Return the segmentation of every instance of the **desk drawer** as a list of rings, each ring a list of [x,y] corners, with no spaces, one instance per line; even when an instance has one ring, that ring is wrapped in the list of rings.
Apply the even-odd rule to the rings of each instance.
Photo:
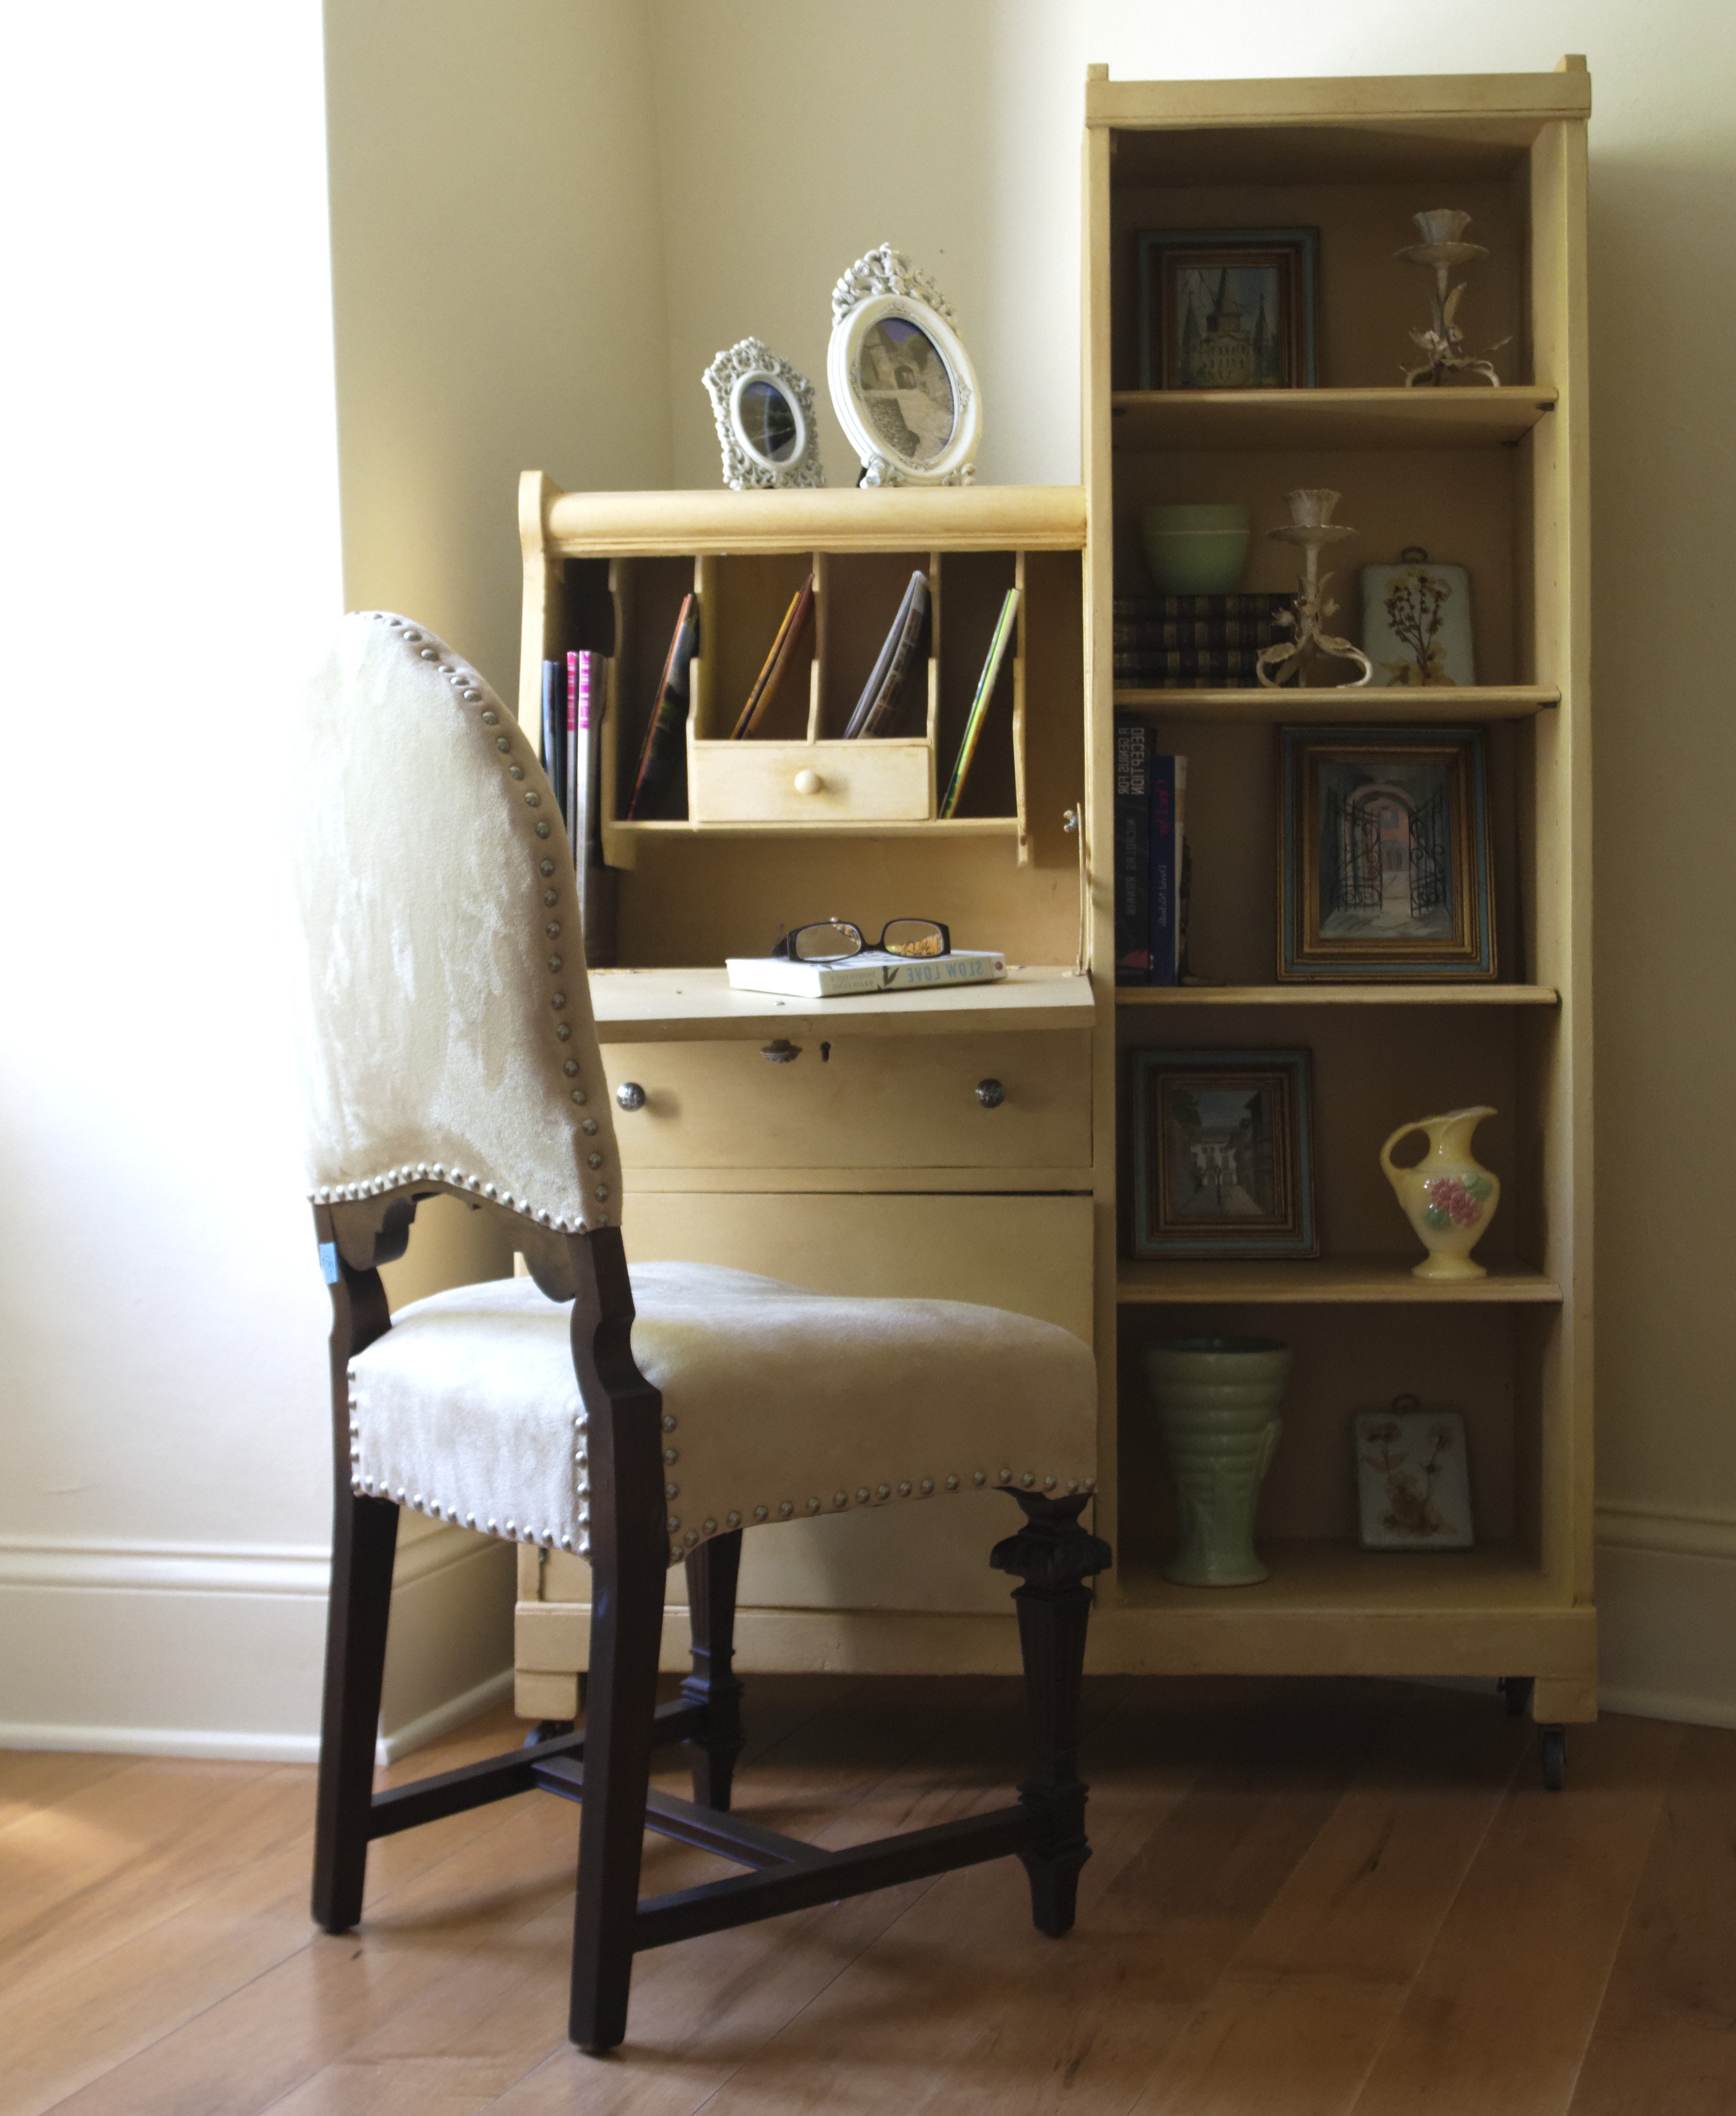
[[[694,741],[689,749],[690,815],[695,822],[923,821],[933,816],[932,749],[923,738],[886,738],[820,743]]]
[[[851,1036],[845,1030],[833,1037],[804,1037],[798,1059],[781,1065],[766,1059],[758,1043],[742,1041],[605,1045],[602,1053],[611,1090],[629,1080],[644,1089],[643,1107],[616,1112],[616,1133],[623,1170],[734,1168],[1082,1168],[1091,1162],[1089,1033],[1064,1031],[907,1038]],[[1004,1097],[991,1108],[978,1098],[979,1083],[998,1081]]]

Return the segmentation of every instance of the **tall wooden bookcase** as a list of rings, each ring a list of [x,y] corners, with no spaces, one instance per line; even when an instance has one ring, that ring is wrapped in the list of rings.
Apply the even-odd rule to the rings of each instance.
[[[1117,715],[1138,715],[1189,761],[1187,826],[1194,855],[1190,966],[1215,986],[1112,991],[1112,900],[1100,878],[1093,953],[1102,1008],[1096,1083],[1098,1127],[1121,1127],[1125,1191],[1127,1055],[1133,1048],[1305,1046],[1313,1051],[1323,1252],[1317,1263],[1130,1263],[1117,1196],[1098,1194],[1098,1258],[1103,1396],[1102,1529],[1118,1549],[1094,1637],[1099,1663],[1127,1669],[1533,1677],[1535,1716],[1556,1725],[1595,1714],[1596,1632],[1591,1580],[1591,1075],[1585,165],[1589,76],[1576,58],[1546,76],[1163,83],[1087,79],[1084,175],[1084,438],[1092,838],[1102,878],[1111,826],[1112,729]],[[1480,722],[1489,739],[1500,982],[1416,987],[1277,982],[1275,731],[1286,724]],[[1478,687],[1450,691],[1117,692],[1112,678],[1112,596],[1147,586],[1136,536],[1140,505],[1158,500],[1246,501],[1256,523],[1245,587],[1291,587],[1296,554],[1259,533],[1287,519],[1283,495],[1295,486],[1333,486],[1361,540],[1334,554],[1353,628],[1356,568],[1416,545],[1471,572]],[[1162,1580],[1173,1506],[1140,1385],[1140,1351],[1158,1337],[1232,1332],[1278,1336],[1296,1350],[1283,1434],[1261,1504],[1264,1585],[1213,1592]],[[1315,228],[1319,231],[1319,387],[1232,392],[1140,389],[1135,235],[1146,228]],[[1371,1554],[1357,1546],[1349,1419],[1407,1391],[1467,1415],[1479,1548],[1462,1555]],[[1481,1101],[1496,1106],[1479,1148],[1507,1185],[1475,1285],[1427,1286],[1409,1275],[1417,1250],[1375,1162],[1381,1140],[1407,1118]],[[1478,349],[1501,340],[1502,388],[1402,389],[1407,327],[1425,320],[1425,282],[1394,259],[1419,209],[1464,208],[1492,256],[1474,273],[1461,320]]]
[[[1586,74],[1573,61],[1546,76],[1169,84],[1087,82],[1084,488],[564,494],[532,472],[521,490],[525,588],[521,716],[535,730],[541,657],[583,646],[606,656],[606,850],[618,890],[612,958],[592,978],[606,1067],[646,1097],[619,1124],[629,1256],[732,1263],[837,1291],[986,1300],[1059,1322],[1094,1341],[1102,1389],[1098,1525],[1117,1552],[1100,1584],[1089,1653],[1097,1670],[1534,1677],[1536,1717],[1554,1725],[1595,1712],[1596,1633],[1591,1577],[1591,1071],[1584,205]],[[1142,586],[1135,518],[1147,499],[1245,499],[1263,530],[1298,485],[1338,487],[1353,568],[1416,544],[1471,570],[1480,686],[1455,692],[1115,692],[1112,650],[1114,585]],[[1275,971],[1276,729],[1348,720],[1481,722],[1490,752],[1500,982],[1421,987],[1280,985]],[[1129,1051],[1264,1045],[1313,1051],[1323,1254],[1314,1263],[1132,1264],[1123,1256]],[[936,1498],[748,1537],[739,1640],[747,1668],[1009,1672],[1018,1654],[1004,1583],[983,1568],[992,1509]],[[1142,228],[1240,226],[1320,230],[1319,388],[1224,393],[1138,391],[1133,236]],[[1270,1580],[1219,1592],[1163,1582],[1174,1505],[1141,1387],[1139,1354],[1157,1336],[1233,1331],[1282,1336],[1296,1357],[1259,1525]],[[1112,756],[1117,714],[1140,714],[1190,761],[1193,964],[1214,987],[1117,992],[1113,980]],[[728,991],[723,956],[763,951],[781,923],[830,915],[944,918],[960,945],[1002,946],[1021,968],[1004,987],[813,1006]],[[1407,1391],[1467,1416],[1480,1547],[1464,1555],[1374,1555],[1357,1547],[1350,1418]],[[1376,1165],[1379,1144],[1402,1120],[1476,1101],[1498,1107],[1478,1143],[1506,1185],[1476,1285],[1430,1287],[1409,1275],[1417,1249]],[[1465,320],[1478,346],[1508,336],[1503,388],[1407,391],[1397,386],[1425,288],[1394,255],[1421,209],[1466,208],[1493,255],[1476,276]],[[835,741],[911,568],[937,583],[926,716],[882,778],[875,745]],[[589,1580],[576,1558],[521,1552],[518,1703],[527,1715],[569,1715],[587,1650]],[[679,602],[692,591],[702,605],[684,810],[629,824],[621,799]],[[966,814],[937,821],[934,805],[1002,595],[1025,590],[1015,654]],[[812,652],[763,743],[723,740],[794,586],[812,571],[820,604]],[[1083,802],[1088,975],[1075,974],[1082,869],[1062,816]],[[1258,540],[1246,585],[1288,588],[1289,554]],[[683,1611],[665,1630],[667,1664],[684,1663]],[[779,1041],[801,1046],[799,1063],[764,1062]]]

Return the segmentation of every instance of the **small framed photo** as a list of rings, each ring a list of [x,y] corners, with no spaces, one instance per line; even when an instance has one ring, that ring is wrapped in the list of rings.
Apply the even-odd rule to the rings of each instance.
[[[1374,684],[1377,687],[1452,688],[1476,683],[1469,572],[1462,566],[1432,564],[1425,551],[1412,548],[1395,564],[1374,564],[1362,568],[1363,649],[1375,665]]]
[[[1352,1421],[1360,1493],[1360,1543],[1370,1550],[1463,1550],[1475,1546],[1465,1421],[1458,1412],[1424,1412],[1414,1396],[1401,1396],[1388,1412],[1358,1414]]]
[[[750,338],[717,353],[703,376],[722,453],[723,481],[731,489],[823,486],[827,480],[818,453],[812,388],[804,375],[760,340]]]
[[[1388,982],[1493,979],[1496,974],[1484,734],[1480,728],[1306,726],[1280,729],[1278,890],[1280,979]]]
[[[955,485],[972,483],[981,425],[980,402],[974,370],[957,330],[952,310],[932,281],[903,254],[886,245],[857,260],[838,282],[832,296],[833,327],[827,352],[827,384],[840,426],[861,459],[865,485]]]
[[[1316,316],[1319,234],[1314,228],[1167,230],[1143,231],[1136,237],[1140,292],[1140,386],[1145,389],[1223,389],[1310,388],[1316,385]]]
[[[1134,1179],[1133,1254],[1140,1258],[1308,1258],[1319,1254],[1313,1167],[1310,1053],[1293,1049],[1241,1051],[1137,1051],[1131,1054]]]

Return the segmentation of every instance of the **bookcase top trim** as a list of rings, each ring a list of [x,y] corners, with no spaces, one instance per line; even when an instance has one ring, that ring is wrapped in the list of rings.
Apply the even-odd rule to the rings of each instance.
[[[1536,74],[1388,76],[1257,80],[1143,81],[1088,79],[1085,85],[1086,126],[1135,128],[1215,125],[1329,124],[1388,124],[1406,120],[1476,124],[1478,121],[1585,119],[1591,110],[1591,76],[1577,67]]]

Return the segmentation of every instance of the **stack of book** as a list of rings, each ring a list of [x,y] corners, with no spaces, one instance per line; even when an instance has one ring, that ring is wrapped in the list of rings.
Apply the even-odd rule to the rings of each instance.
[[[602,863],[600,826],[600,735],[603,694],[601,656],[580,651],[542,662],[542,760],[573,857],[580,902],[587,962],[594,967],[606,961],[610,944],[610,895],[612,879]]]
[[[1256,662],[1261,651],[1290,637],[1289,628],[1278,622],[1280,614],[1293,610],[1294,597],[1286,593],[1251,592],[1191,595],[1150,594],[1116,597],[1113,608],[1113,680],[1117,689],[1250,688],[1257,683]]]
[[[1117,985],[1177,986],[1185,974],[1187,881],[1184,832],[1187,759],[1157,752],[1154,732],[1140,722],[1117,722],[1115,728],[1114,842],[1115,966]]]

